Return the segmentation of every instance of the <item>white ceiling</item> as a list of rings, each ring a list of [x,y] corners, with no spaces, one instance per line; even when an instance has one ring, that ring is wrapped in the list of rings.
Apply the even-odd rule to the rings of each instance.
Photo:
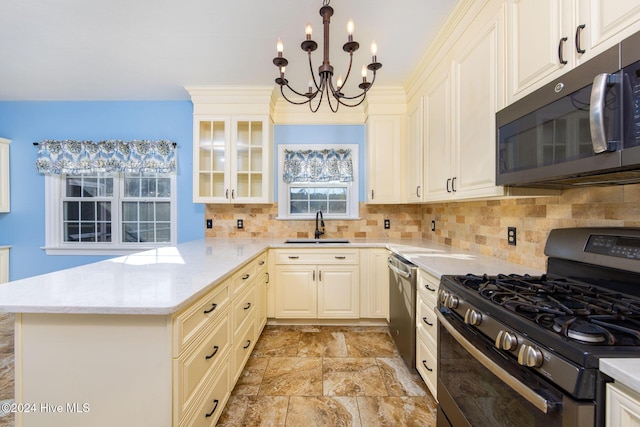
[[[321,47],[313,54],[315,71],[320,64],[322,47],[322,19],[318,13],[323,0],[58,0],[0,0],[0,100],[185,100],[190,98],[184,87],[190,85],[272,85],[279,72],[272,63],[278,37],[284,41],[284,56],[289,60],[286,77],[299,91],[305,91],[309,76],[307,55],[298,47],[304,38],[304,27],[308,21],[314,28],[313,38]],[[331,5],[335,11],[331,21],[331,61],[337,75],[346,71],[348,55],[341,50],[346,38],[346,23],[350,17],[355,21],[355,38],[362,46],[354,56],[354,67],[350,83],[359,83],[362,64],[372,61],[369,46],[373,39],[378,43],[378,61],[384,65],[378,73],[376,85],[395,86],[402,85],[421,58],[457,0],[332,0]]]

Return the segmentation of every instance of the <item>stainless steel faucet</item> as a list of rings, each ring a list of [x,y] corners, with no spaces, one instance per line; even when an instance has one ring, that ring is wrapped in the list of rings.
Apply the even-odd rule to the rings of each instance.
[[[315,232],[314,235],[315,239],[319,239],[321,235],[325,234],[325,226],[323,218],[323,215],[321,210],[317,210],[316,215]],[[319,226],[319,219],[320,221],[320,226],[322,227],[322,231],[320,231]]]

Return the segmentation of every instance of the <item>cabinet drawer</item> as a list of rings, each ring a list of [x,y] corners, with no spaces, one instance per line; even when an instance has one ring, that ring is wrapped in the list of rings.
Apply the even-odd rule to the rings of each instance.
[[[256,302],[255,297],[255,285],[252,284],[249,289],[247,289],[245,293],[236,298],[233,305],[233,327],[234,335],[240,333],[240,329],[243,328],[245,322],[252,317],[255,311]]]
[[[181,418],[185,409],[191,405],[199,385],[206,379],[211,372],[225,361],[231,345],[230,311],[228,307],[216,323],[217,323],[198,345],[178,359],[174,359],[174,370],[179,418]]]
[[[252,262],[247,265],[243,267],[240,271],[233,275],[232,279],[233,285],[233,295],[237,295],[244,291],[248,285],[252,283],[256,276],[256,262]]]
[[[423,341],[418,334],[418,338],[416,344],[416,367],[435,399],[437,400],[437,360],[435,355],[428,348],[424,341]]]
[[[256,273],[258,273],[265,269],[266,272],[267,266],[267,252],[265,252],[257,257],[255,261],[256,267]]]
[[[229,281],[227,280],[216,287],[204,297],[181,313],[174,317],[174,357],[177,357],[184,348],[190,344],[209,322],[213,322],[229,303],[230,297]]]
[[[416,320],[418,328],[422,328],[423,331],[430,336],[431,340],[435,343],[437,339],[437,327],[438,329],[437,317],[434,311],[433,305],[429,302],[419,297],[417,305],[417,316]]]
[[[216,425],[219,418],[223,411],[230,393],[229,363],[222,363],[219,370],[214,373],[203,385],[194,402],[194,404],[185,415],[179,424],[180,427],[212,427]]]
[[[253,315],[248,320],[239,333],[237,339],[234,343],[233,351],[231,355],[231,363],[233,367],[233,372],[232,381],[234,384],[241,372],[255,345],[256,340],[257,340],[255,328],[255,320]]]
[[[296,250],[276,250],[275,264],[320,264],[324,263],[339,264],[359,264],[359,250],[353,250],[330,249],[326,250],[309,250],[300,249]]]
[[[421,295],[426,299],[432,302],[433,306],[437,305],[437,295],[439,288],[439,280],[434,276],[419,269],[418,281],[417,283],[419,295]]]

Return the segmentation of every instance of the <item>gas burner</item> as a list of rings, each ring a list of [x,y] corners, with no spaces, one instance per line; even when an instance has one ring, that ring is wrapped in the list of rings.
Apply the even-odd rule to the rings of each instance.
[[[613,335],[604,328],[581,318],[565,316],[560,316],[555,319],[552,328],[555,332],[574,340],[589,344],[602,344],[600,343],[612,344],[616,341]]]

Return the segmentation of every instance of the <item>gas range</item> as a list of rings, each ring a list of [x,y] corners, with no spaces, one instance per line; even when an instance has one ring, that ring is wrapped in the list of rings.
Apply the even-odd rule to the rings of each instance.
[[[544,252],[549,257],[546,274],[536,276],[509,274],[487,275],[467,274],[442,276],[438,298],[439,319],[453,336],[463,335],[477,348],[470,353],[482,353],[496,362],[495,372],[504,371],[525,385],[539,380],[549,385],[549,390],[558,390],[555,401],[542,399],[550,413],[562,412],[559,407],[573,405],[582,409],[587,401],[595,415],[586,416],[597,421],[590,425],[601,425],[604,383],[608,380],[598,370],[599,359],[605,357],[640,357],[640,229],[622,228],[575,228],[551,230]],[[445,357],[457,357],[455,349]]]

